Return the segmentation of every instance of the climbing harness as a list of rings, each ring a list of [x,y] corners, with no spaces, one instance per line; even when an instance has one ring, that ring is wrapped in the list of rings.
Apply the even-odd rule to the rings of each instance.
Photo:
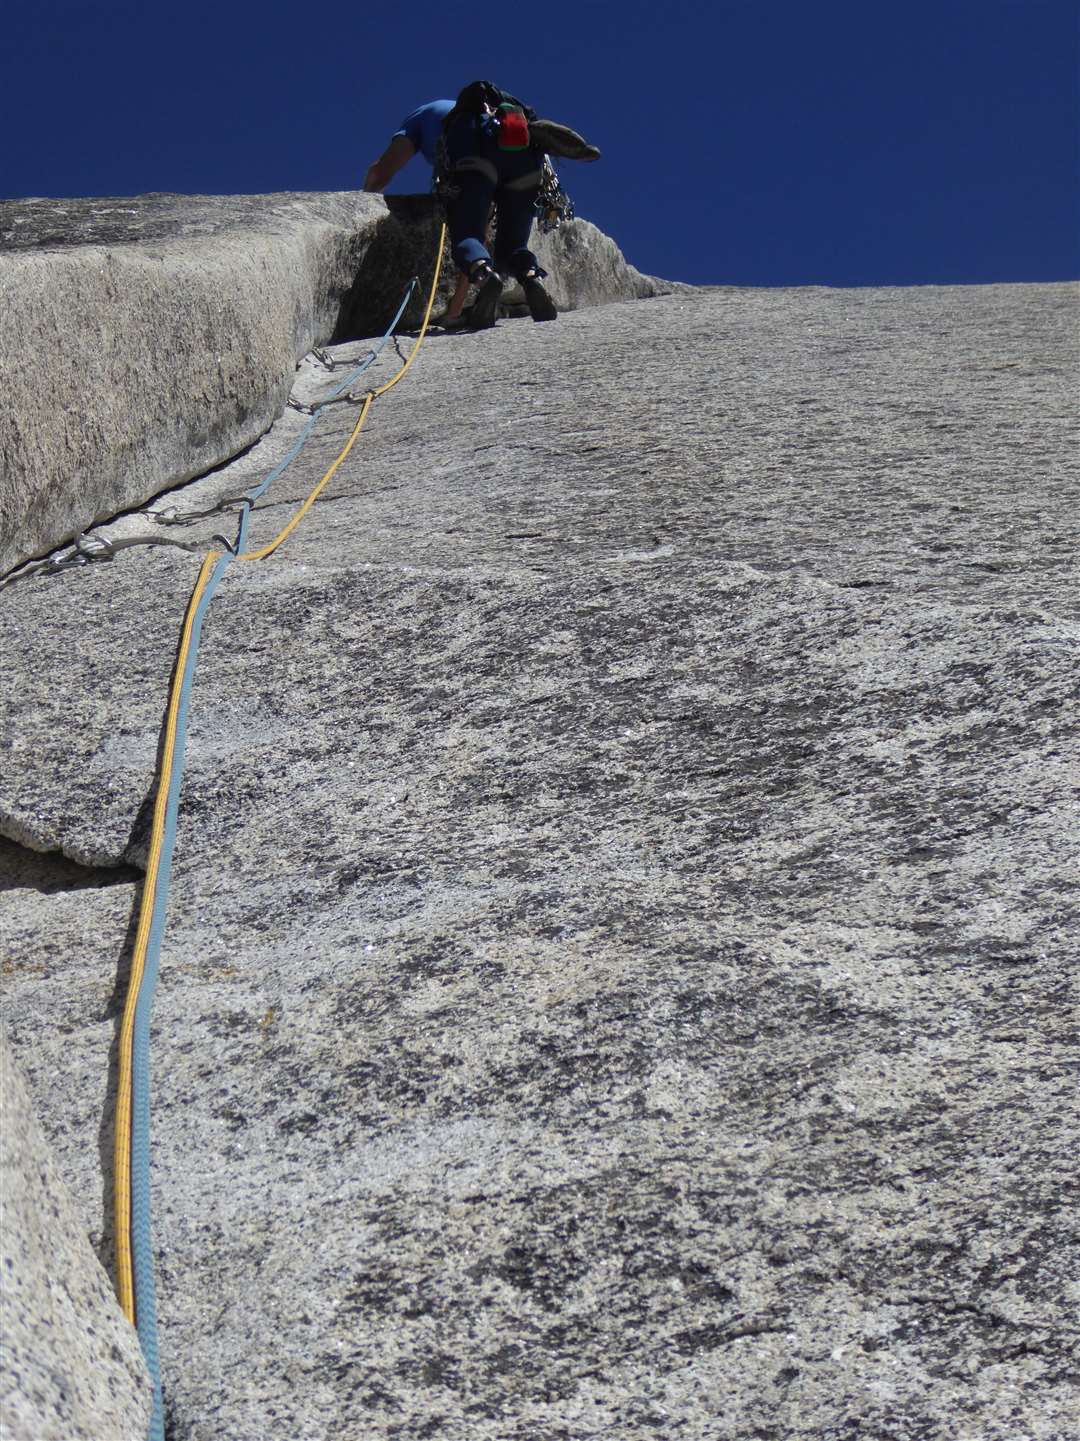
[[[543,234],[547,234],[575,218],[575,209],[571,198],[564,188],[549,156],[545,155],[541,165],[541,179],[534,205],[538,228]],[[451,180],[451,167],[443,146],[433,176],[432,188],[436,199],[446,205],[460,195],[460,187]]]
[[[151,1007],[159,969],[182,779],[189,697],[197,659],[203,616],[230,563],[259,560],[271,555],[293,531],[350,452],[376,399],[397,384],[411,366],[426,335],[438,285],[446,226],[441,227],[433,278],[421,329],[409,355],[388,382],[363,394],[359,415],[342,450],[279,534],[261,548],[246,551],[248,526],[254,502],[300,451],[324,407],[317,408],[291,452],[250,495],[239,498],[241,512],[236,542],[205,556],[186,611],[169,697],[147,863],[126,1000],[120,1032],[114,1142],[114,1217],[118,1298],[125,1313],[136,1326],[154,1390],[148,1441],[164,1441],[164,1419],[158,1348],[151,1226],[150,1169],[150,1086],[149,1053]],[[391,335],[418,283],[414,278],[379,347],[331,394],[330,400],[351,387],[360,372],[368,367]]]

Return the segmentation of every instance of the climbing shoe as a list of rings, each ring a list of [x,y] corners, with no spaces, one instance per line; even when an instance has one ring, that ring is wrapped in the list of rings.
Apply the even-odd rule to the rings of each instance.
[[[530,313],[534,321],[539,322],[554,320],[558,314],[557,308],[538,277],[530,277],[522,280],[522,287]]]
[[[468,324],[472,329],[489,328],[495,324],[499,300],[501,296],[503,285],[500,275],[482,260],[473,269],[470,275],[472,282],[478,286],[478,293],[468,312]]]
[[[537,119],[529,124],[530,143],[537,148],[560,157],[584,161],[594,161],[600,157],[600,149],[591,145],[578,133],[569,127],[544,119]]]

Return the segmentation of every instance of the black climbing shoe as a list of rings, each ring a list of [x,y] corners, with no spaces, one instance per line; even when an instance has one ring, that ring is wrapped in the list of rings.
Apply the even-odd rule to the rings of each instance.
[[[468,324],[472,329],[489,328],[495,324],[499,300],[502,292],[503,284],[501,277],[485,262],[478,262],[471,273],[470,279],[479,286],[476,298],[468,312]]]
[[[600,150],[586,142],[582,136],[567,126],[544,119],[538,119],[529,123],[530,144],[550,154],[581,161],[594,161],[600,157]]]
[[[538,278],[530,277],[522,281],[522,286],[531,316],[537,322],[556,320],[558,313],[557,308]]]

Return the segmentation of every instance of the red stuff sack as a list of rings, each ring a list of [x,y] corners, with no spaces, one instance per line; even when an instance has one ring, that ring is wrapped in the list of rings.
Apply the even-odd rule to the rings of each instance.
[[[519,106],[508,103],[501,103],[497,108],[496,112],[498,148],[502,151],[521,151],[529,148],[530,142],[528,122],[524,112]]]

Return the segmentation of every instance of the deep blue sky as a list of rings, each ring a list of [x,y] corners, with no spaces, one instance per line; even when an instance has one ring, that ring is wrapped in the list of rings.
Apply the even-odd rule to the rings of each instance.
[[[733,284],[892,284],[1066,279],[1080,277],[1080,3],[1076,0],[676,0],[461,6],[428,3],[283,4],[281,0],[196,0],[165,6],[142,0],[45,0],[16,7],[0,52],[1,196],[127,195],[147,191],[226,193],[359,188],[365,168],[409,109],[480,77],[492,79],[552,118],[573,124],[604,151],[596,165],[562,164],[562,176],[581,213],[612,235],[637,267],[672,279]],[[430,173],[417,159],[391,189],[426,191]]]

